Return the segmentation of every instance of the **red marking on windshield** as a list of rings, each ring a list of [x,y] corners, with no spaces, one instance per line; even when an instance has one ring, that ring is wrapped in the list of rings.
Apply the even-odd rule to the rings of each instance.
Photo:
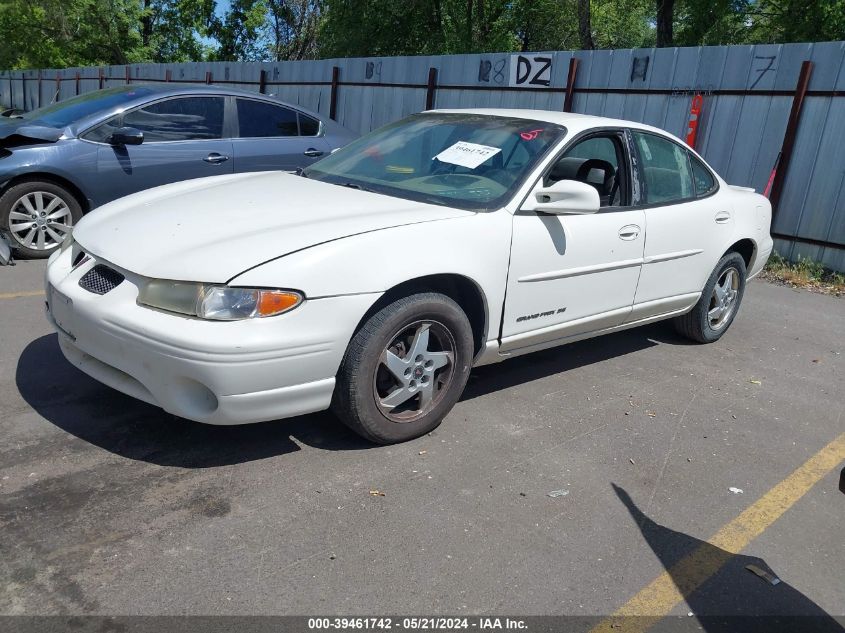
[[[521,138],[526,141],[530,141],[536,139],[540,133],[544,131],[543,129],[536,129],[529,131],[520,133]]]

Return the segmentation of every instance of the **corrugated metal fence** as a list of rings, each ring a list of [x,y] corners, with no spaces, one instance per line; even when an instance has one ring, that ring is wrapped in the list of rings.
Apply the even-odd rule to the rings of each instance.
[[[746,46],[383,58],[364,58],[272,63],[183,63],[0,72],[0,104],[29,110],[52,101],[122,83],[158,81],[218,83],[264,92],[322,113],[361,133],[428,107],[512,107],[563,110],[635,120],[658,126],[683,138],[687,133],[692,98],[701,94],[703,101],[695,147],[729,182],[764,190],[783,149],[772,197],[778,206],[773,230],[779,252],[790,258],[810,257],[838,270],[845,270],[845,42]]]

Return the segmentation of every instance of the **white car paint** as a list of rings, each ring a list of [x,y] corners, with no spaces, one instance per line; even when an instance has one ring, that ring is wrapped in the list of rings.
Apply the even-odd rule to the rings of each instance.
[[[537,207],[531,194],[556,155],[579,133],[595,128],[644,129],[681,142],[660,130],[632,122],[554,112],[523,110],[455,110],[561,124],[568,132],[527,178],[510,201],[498,210],[475,212],[404,200],[278,173],[223,176],[168,185],[129,196],[92,212],[75,227],[73,246],[51,257],[46,276],[50,318],[57,327],[63,352],[73,364],[106,384],[182,417],[214,424],[234,424],[282,418],[328,408],[336,374],[348,344],[364,315],[385,292],[404,282],[430,275],[457,275],[474,283],[483,298],[485,313],[476,365],[684,313],[693,307],[716,263],[735,242],[751,239],[755,248],[747,269],[750,278],[760,272],[772,249],[770,202],[748,189],[730,186],[717,176],[720,191],[707,198],[661,207],[635,208],[591,215],[544,215],[526,211]],[[218,323],[138,306],[138,289],[149,278],[225,283],[234,286],[296,289],[307,297],[300,307],[277,317]],[[102,297],[82,289],[77,282],[95,263],[107,263],[127,279]],[[75,268],[73,263],[83,250],[91,258]]]

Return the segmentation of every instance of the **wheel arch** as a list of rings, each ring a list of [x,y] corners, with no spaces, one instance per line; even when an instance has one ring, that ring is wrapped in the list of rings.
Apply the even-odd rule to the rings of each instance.
[[[457,303],[465,313],[470,322],[473,332],[473,346],[476,357],[484,347],[489,324],[489,313],[486,298],[482,289],[475,281],[463,275],[455,273],[441,273],[423,276],[407,280],[393,286],[384,292],[362,316],[354,331],[357,332],[370,317],[387,305],[398,299],[420,292],[437,292],[449,297]]]
[[[59,175],[48,172],[26,172],[28,173],[19,174],[2,183],[2,187],[0,187],[0,197],[11,187],[28,182],[34,182],[45,181],[67,189],[74,197],[82,209],[83,214],[89,212],[91,207],[90,202],[83,192],[74,182],[67,178]]]
[[[746,266],[746,270],[751,270],[754,261],[757,253],[757,245],[751,238],[744,238],[737,241],[728,248],[722,256],[726,255],[730,252],[736,252],[742,256]]]

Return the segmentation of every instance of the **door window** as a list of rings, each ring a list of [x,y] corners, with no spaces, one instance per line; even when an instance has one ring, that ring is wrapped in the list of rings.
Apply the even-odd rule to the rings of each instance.
[[[575,180],[591,185],[599,192],[600,207],[618,207],[630,204],[627,199],[627,175],[622,145],[618,136],[611,134],[590,137],[577,143],[563,154],[552,167],[546,178],[546,185],[562,180]]]
[[[690,153],[690,159],[694,181],[696,196],[700,197],[705,196],[712,192],[716,188],[716,183],[712,174],[700,160]]]
[[[264,102],[238,98],[237,103],[237,109],[239,128],[239,137],[244,138],[259,138],[299,136],[299,129],[297,112],[288,108]]]
[[[693,190],[687,151],[679,145],[658,135],[634,131],[633,135],[639,152],[643,177],[645,182],[647,203],[677,202],[695,197]]]
[[[318,135],[320,127],[320,122],[316,119],[299,113],[298,116],[299,120],[300,134],[303,136],[314,136]]]
[[[220,139],[223,135],[224,101],[222,97],[181,97],[152,103],[115,116],[86,133],[83,139],[106,143],[116,130],[122,127],[132,127],[144,132],[144,143],[174,141]]]

